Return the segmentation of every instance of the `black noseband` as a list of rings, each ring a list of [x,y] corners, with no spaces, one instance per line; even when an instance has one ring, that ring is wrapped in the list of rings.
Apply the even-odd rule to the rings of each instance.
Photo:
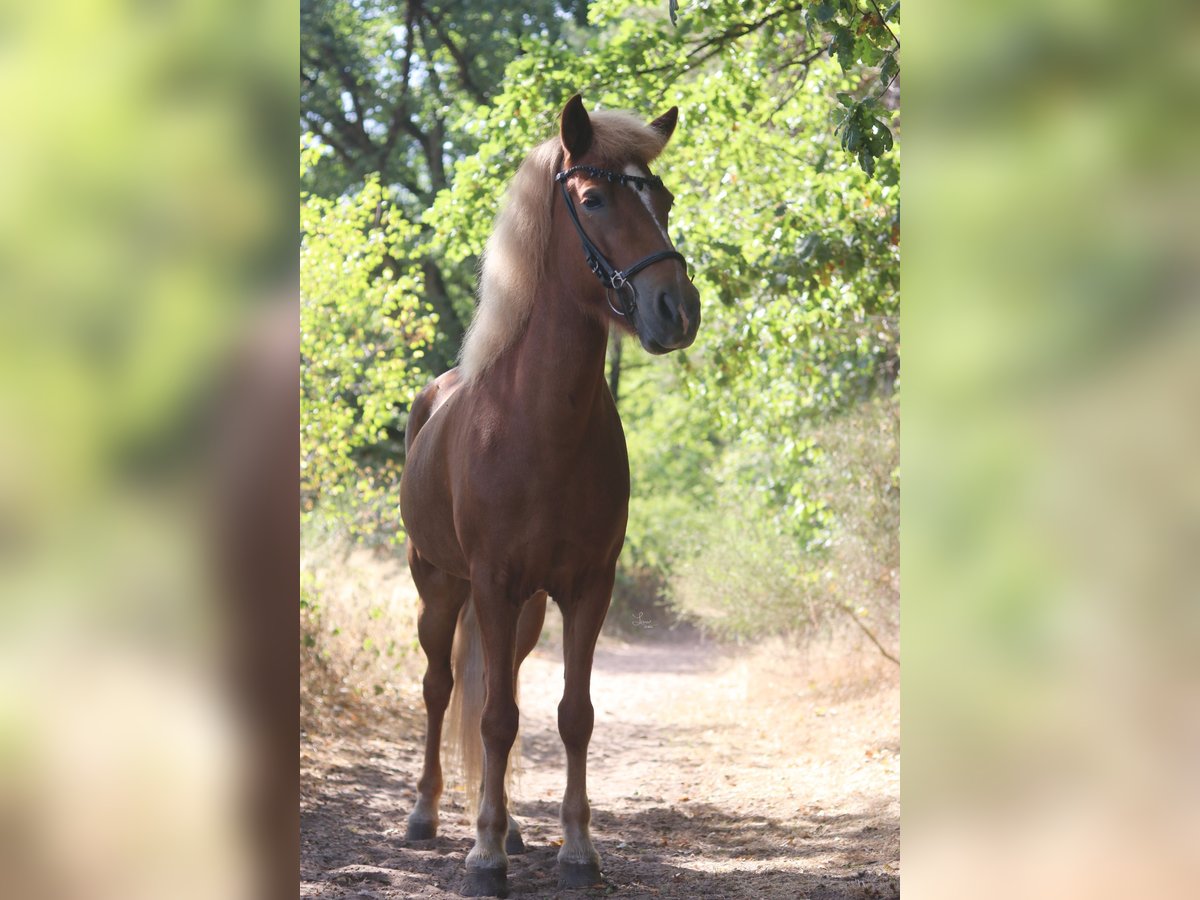
[[[585,165],[577,165],[556,174],[555,179],[559,184],[570,216],[580,238],[588,266],[608,290],[615,291],[620,299],[623,310],[618,310],[609,302],[610,307],[616,314],[626,318],[635,329],[633,297],[629,297],[624,289],[628,287],[636,297],[636,287],[629,281],[635,274],[657,262],[674,259],[679,261],[687,272],[686,259],[675,250],[661,251],[646,257],[621,271],[611,264],[596,245],[591,241],[581,223],[566,183],[570,176],[579,172],[625,185],[631,184],[639,191],[646,188],[659,189],[664,185],[658,176],[646,177],[624,174]]]

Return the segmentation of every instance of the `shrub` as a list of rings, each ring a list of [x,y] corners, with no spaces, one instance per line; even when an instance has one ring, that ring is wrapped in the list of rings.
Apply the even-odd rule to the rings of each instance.
[[[765,502],[734,479],[719,483],[714,507],[701,518],[701,526],[684,536],[685,556],[676,566],[667,588],[671,605],[680,613],[721,637],[744,639],[775,633],[810,632],[849,614],[868,624],[874,634],[894,640],[898,629],[899,504],[898,403],[895,396],[868,401],[850,411],[804,429],[817,451],[804,485],[805,501],[821,504],[825,526],[813,540],[801,541],[782,527]]]

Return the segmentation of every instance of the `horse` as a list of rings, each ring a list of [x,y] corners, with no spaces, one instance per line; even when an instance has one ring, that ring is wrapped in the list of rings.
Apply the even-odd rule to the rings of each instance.
[[[578,94],[561,109],[558,135],[533,149],[510,183],[482,258],[477,308],[457,365],[419,392],[410,408],[400,498],[408,561],[419,596],[417,636],[428,661],[422,684],[427,720],[424,765],[406,835],[410,841],[435,838],[443,782],[439,751],[447,706],[454,694],[461,729],[478,750],[463,753],[468,791],[480,784],[475,844],[466,857],[466,896],[506,895],[508,854],[524,850],[517,824],[509,813],[506,775],[519,724],[516,688],[519,666],[539,639],[548,597],[559,605],[563,621],[564,689],[557,719],[568,762],[558,866],[560,886],[579,887],[601,882],[600,859],[590,837],[586,774],[587,751],[594,723],[590,681],[595,644],[611,600],[617,560],[624,541],[630,488],[627,448],[617,407],[604,375],[610,327],[635,334],[645,350],[656,355],[691,346],[700,324],[700,296],[666,230],[673,197],[649,168],[676,129],[677,106],[650,122],[621,111],[586,111]]]

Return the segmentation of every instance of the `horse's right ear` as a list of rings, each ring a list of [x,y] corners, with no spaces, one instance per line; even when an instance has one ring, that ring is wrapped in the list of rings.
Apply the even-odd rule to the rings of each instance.
[[[664,144],[669,141],[676,127],[678,118],[678,106],[673,106],[665,113],[656,119],[649,123],[650,127],[659,132],[664,137]]]
[[[581,96],[576,94],[565,105],[560,118],[560,138],[563,148],[573,160],[577,160],[585,154],[592,144],[593,132],[589,117],[583,106]]]

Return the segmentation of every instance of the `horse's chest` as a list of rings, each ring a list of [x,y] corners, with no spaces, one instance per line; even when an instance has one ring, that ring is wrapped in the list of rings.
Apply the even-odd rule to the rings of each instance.
[[[468,544],[504,545],[510,553],[523,548],[536,548],[539,554],[555,548],[554,556],[574,554],[605,559],[614,553],[623,539],[629,499],[629,473],[623,434],[606,431],[572,446],[557,445],[551,440],[532,441],[524,446],[509,444],[495,453],[483,452],[471,468],[469,483],[459,495],[461,513],[469,508],[481,514],[469,524],[461,516],[459,522],[467,525]]]
[[[581,465],[568,471],[558,478],[548,478],[541,485],[536,475],[533,480],[531,504],[542,511],[547,521],[547,529],[555,533],[564,534],[601,528],[623,527],[629,499],[629,474],[624,459],[592,465]]]
[[[541,514],[551,527],[569,530],[585,526],[588,520],[607,522],[623,519],[629,496],[629,473],[624,442],[610,439],[602,443],[598,441],[569,452],[537,452],[530,454],[522,489],[524,503]]]
[[[527,525],[516,532],[521,538],[508,544],[512,558],[519,568],[531,573],[544,571],[553,583],[556,571],[567,578],[572,571],[602,568],[614,562],[624,539],[627,517],[629,492],[627,468],[623,465],[577,467],[568,477],[541,482],[535,475],[525,500]]]

